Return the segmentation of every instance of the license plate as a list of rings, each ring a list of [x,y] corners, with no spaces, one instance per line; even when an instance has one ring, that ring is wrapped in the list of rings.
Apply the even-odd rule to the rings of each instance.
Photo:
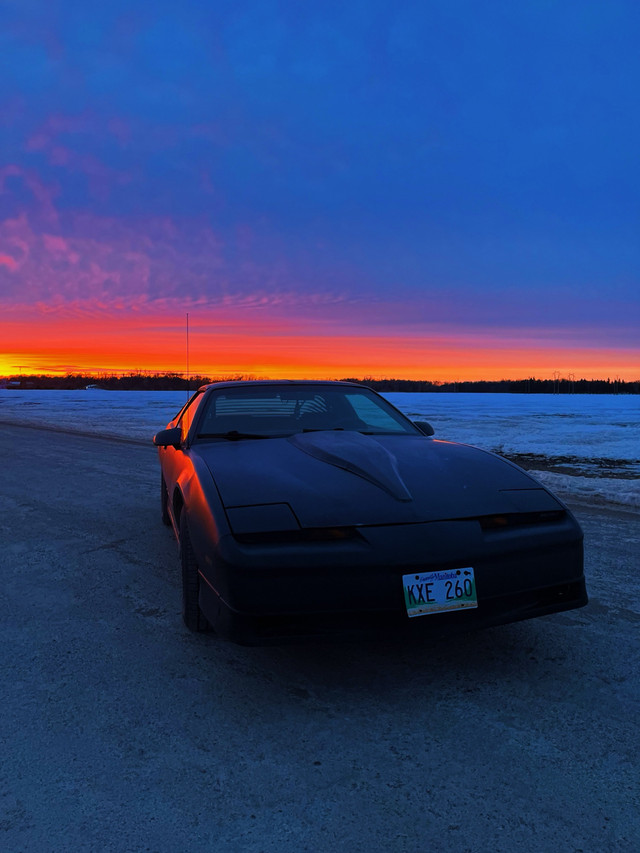
[[[455,610],[477,608],[476,586],[473,567],[465,567],[456,569],[407,574],[403,575],[404,597],[408,616],[412,617]]]

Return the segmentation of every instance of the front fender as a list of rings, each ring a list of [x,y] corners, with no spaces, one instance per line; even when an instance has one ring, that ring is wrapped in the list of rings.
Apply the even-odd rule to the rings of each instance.
[[[192,544],[200,572],[213,583],[214,579],[215,555],[221,537],[229,535],[230,529],[224,508],[217,487],[209,470],[199,457],[194,456],[189,470],[183,470],[178,478],[176,486],[180,493]]]

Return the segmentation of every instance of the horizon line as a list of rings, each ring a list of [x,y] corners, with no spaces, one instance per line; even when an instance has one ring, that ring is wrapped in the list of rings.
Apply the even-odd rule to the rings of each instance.
[[[62,381],[66,379],[77,378],[96,380],[116,379],[140,377],[153,378],[173,378],[191,382],[197,379],[206,380],[210,383],[229,381],[275,381],[282,378],[230,371],[223,375],[213,375],[180,371],[158,371],[147,369],[135,369],[113,370],[113,369],[85,372],[81,371],[62,373],[22,373],[0,374],[0,380],[10,381],[43,378]],[[377,375],[365,375],[361,377],[329,376],[319,379],[315,377],[314,381],[352,381],[361,383],[372,382],[402,382],[418,384],[424,383],[442,385],[497,383],[545,382],[558,383],[600,382],[611,383],[634,384],[640,382],[640,376],[635,379],[624,379],[618,376],[603,378],[577,376],[573,373],[564,375],[554,371],[553,376],[545,377],[531,375],[517,378],[483,379],[467,379],[463,378],[449,379],[411,378],[399,376]],[[294,381],[312,381],[310,377],[287,377]]]

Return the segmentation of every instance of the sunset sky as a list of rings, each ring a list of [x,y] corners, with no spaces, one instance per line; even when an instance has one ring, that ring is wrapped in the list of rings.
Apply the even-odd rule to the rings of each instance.
[[[184,371],[186,317],[189,313],[191,372],[279,377],[399,376],[437,380],[568,376],[640,379],[640,3],[629,2],[520,2],[333,0],[286,2],[118,0],[97,4],[42,0],[4,0],[0,11],[0,374],[123,370]]]

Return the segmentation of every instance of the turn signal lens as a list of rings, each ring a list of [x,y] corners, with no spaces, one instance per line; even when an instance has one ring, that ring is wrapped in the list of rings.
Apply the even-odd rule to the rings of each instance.
[[[566,514],[565,510],[551,510],[545,511],[525,513],[513,513],[490,516],[485,516],[478,519],[483,530],[504,529],[502,528],[556,522],[562,520]]]

